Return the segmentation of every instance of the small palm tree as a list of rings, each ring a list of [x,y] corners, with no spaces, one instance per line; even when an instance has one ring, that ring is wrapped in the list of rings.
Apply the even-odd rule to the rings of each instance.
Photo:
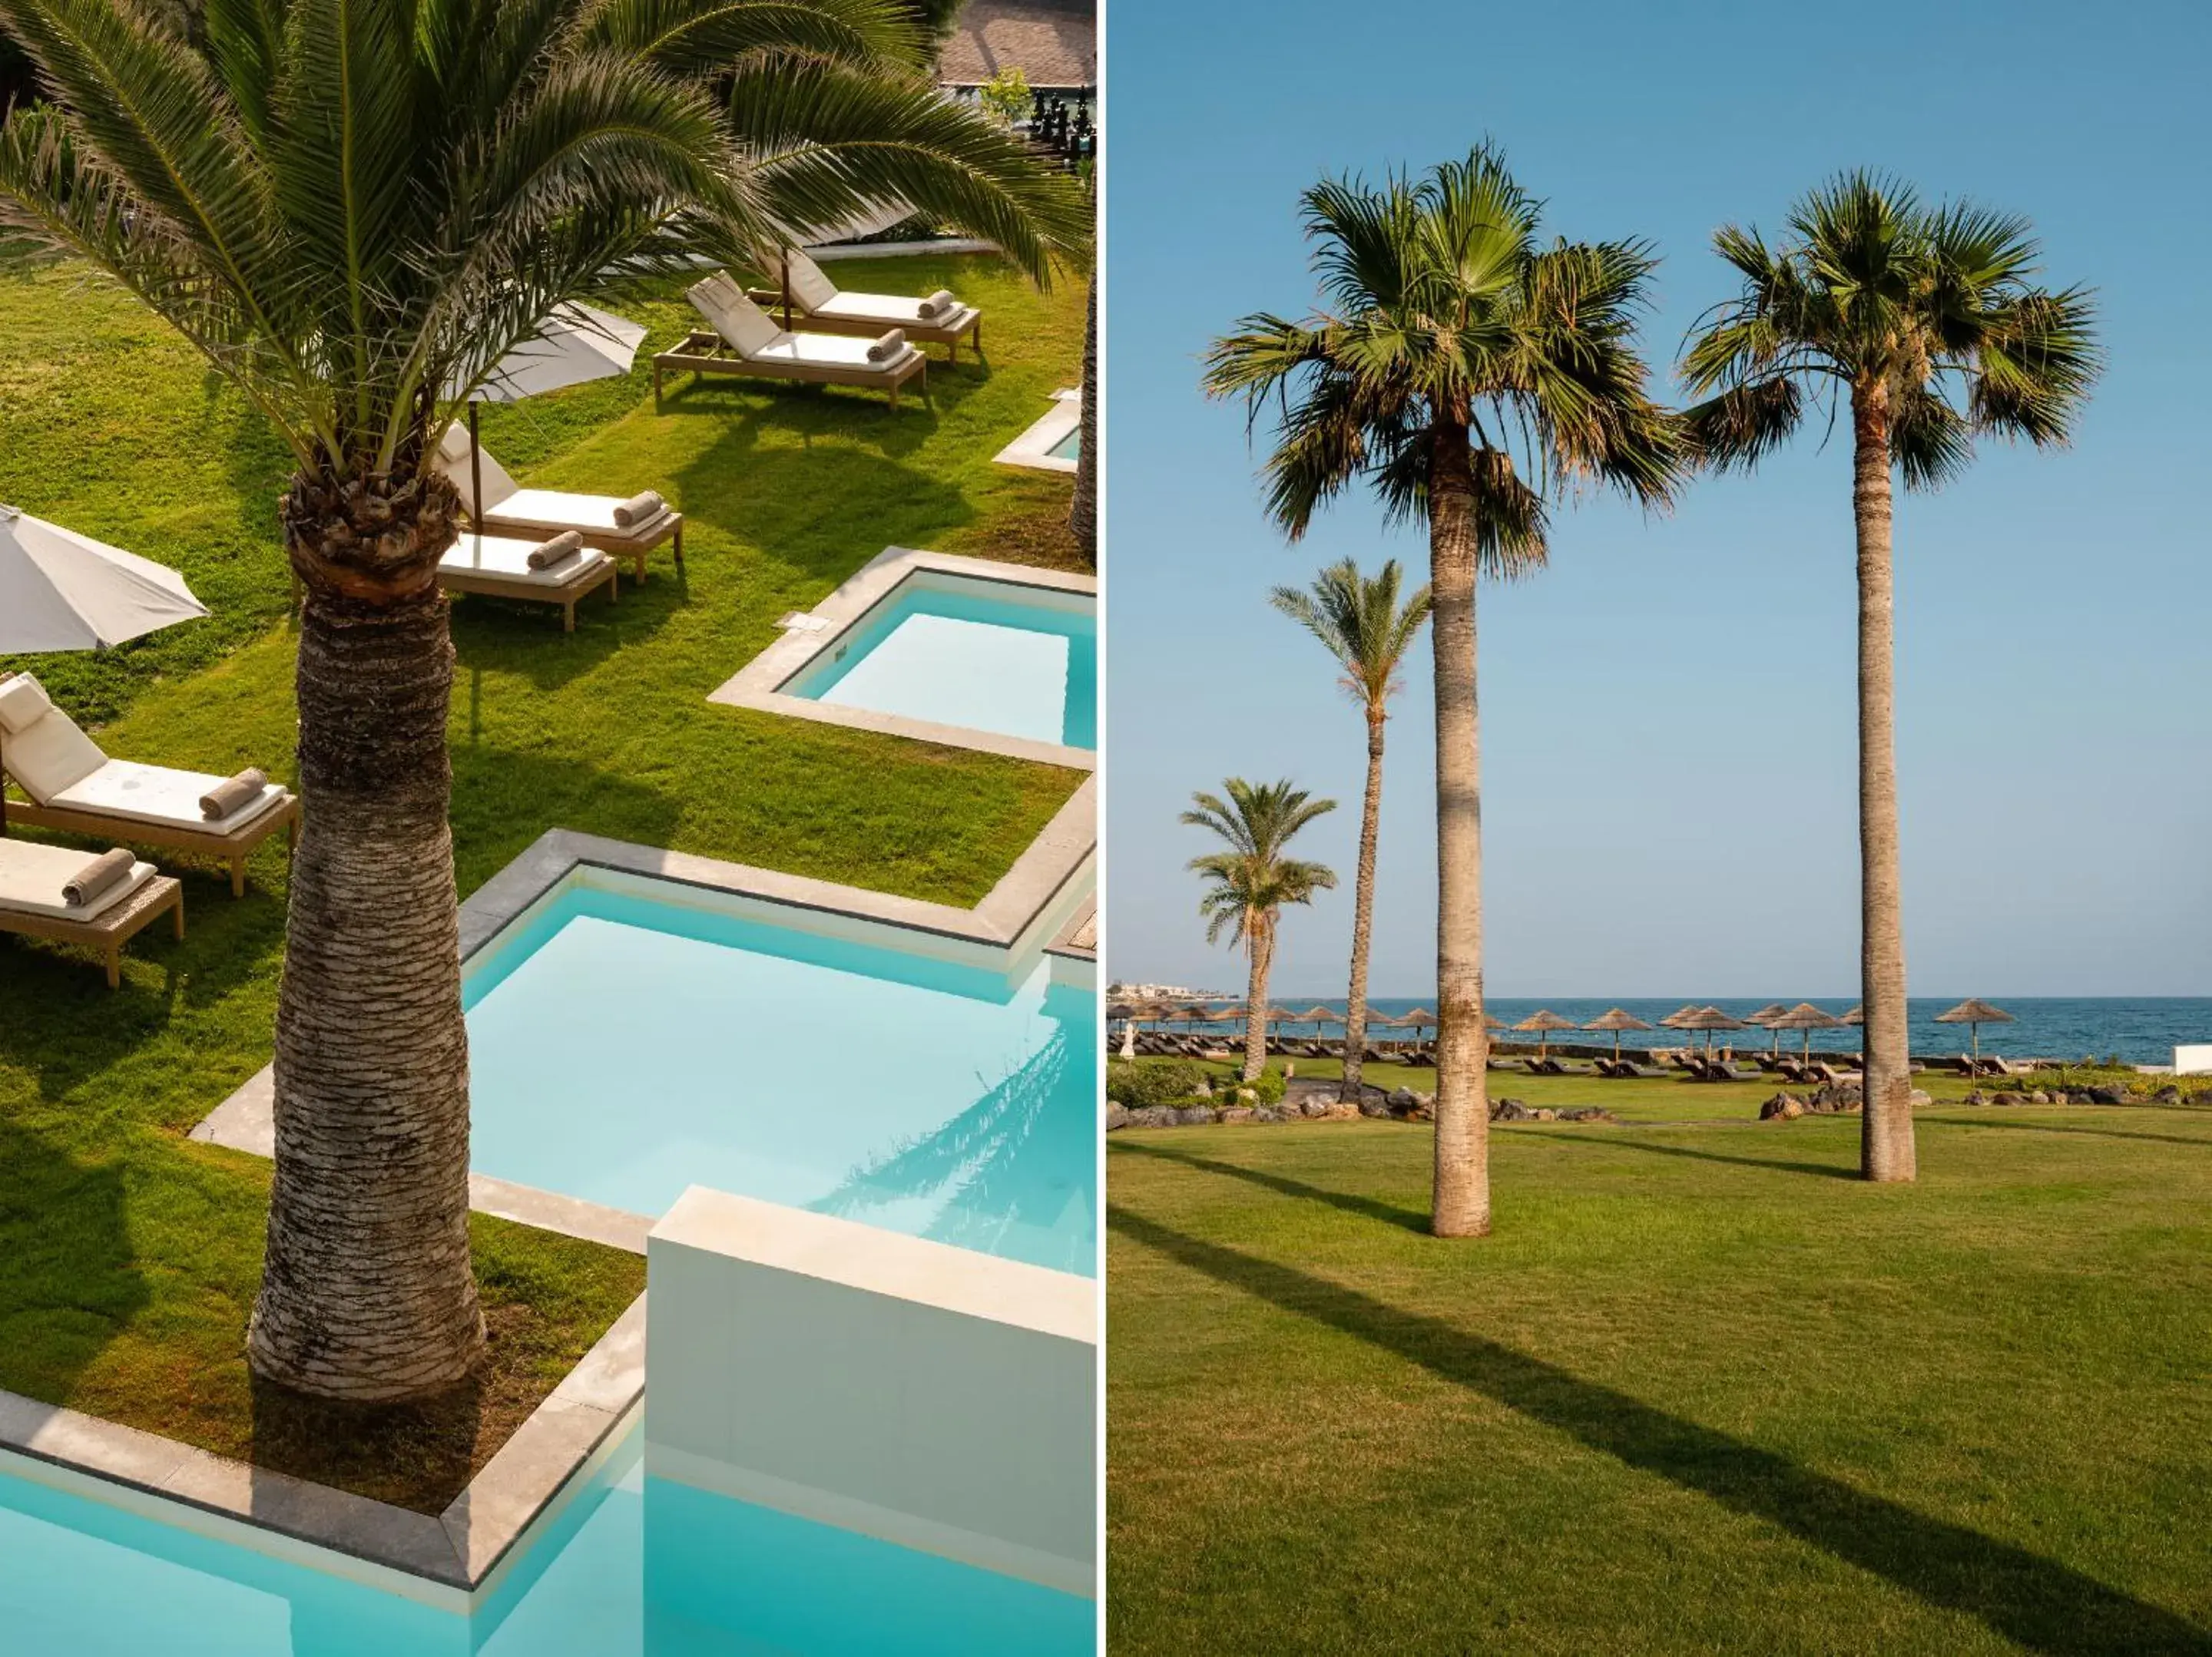
[[[1336,807],[1334,800],[1313,798],[1285,780],[1261,786],[1232,777],[1223,784],[1227,799],[1203,791],[1194,792],[1194,808],[1181,814],[1183,824],[1207,828],[1226,842],[1230,849],[1194,858],[1188,866],[1210,883],[1199,907],[1207,920],[1207,942],[1217,942],[1226,930],[1232,944],[1244,948],[1249,965],[1243,1081],[1255,1080],[1265,1070],[1267,994],[1279,912],[1285,904],[1309,904],[1315,891],[1334,888],[1335,874],[1322,864],[1288,859],[1285,847],[1301,828]]]
[[[1367,729],[1367,766],[1355,894],[1355,908],[1340,1097],[1354,1102],[1360,1098],[1367,1018],[1366,994],[1389,698],[1401,688],[1397,669],[1430,614],[1430,590],[1424,586],[1401,603],[1401,570],[1396,560],[1389,561],[1371,580],[1348,558],[1320,572],[1310,590],[1278,586],[1271,596],[1275,609],[1310,630],[1342,667],[1341,684],[1363,708]]]
[[[1253,424],[1275,408],[1276,444],[1266,464],[1267,510],[1292,540],[1303,536],[1316,509],[1358,481],[1370,484],[1393,519],[1424,525],[1430,541],[1438,829],[1438,1085],[1432,1227],[1439,1235],[1481,1235],[1490,1229],[1483,1007],[1475,602],[1478,574],[1507,578],[1539,569],[1547,555],[1547,513],[1556,486],[1595,483],[1652,506],[1668,501],[1682,470],[1674,422],[1648,396],[1634,331],[1656,262],[1640,242],[1538,243],[1540,204],[1515,183],[1497,150],[1481,147],[1413,182],[1395,176],[1377,189],[1352,179],[1323,181],[1304,192],[1304,213],[1325,308],[1303,322],[1255,313],[1211,347],[1204,383],[1210,395],[1243,398]]]
[[[2062,443],[2100,367],[2087,292],[2037,286],[2038,249],[2027,221],[1963,202],[1929,207],[1897,181],[1854,172],[1810,192],[1790,212],[1787,240],[1771,248],[1754,230],[1723,227],[1714,245],[1741,281],[1739,294],[1717,307],[1686,349],[1682,371],[1698,404],[1684,416],[1695,446],[1715,468],[1749,470],[1795,432],[1808,408],[1847,398],[1853,440],[1858,610],[1863,1001],[1867,1031],[1861,1169],[1869,1181],[1911,1181],[1917,1170],[1911,1108],[1893,728],[1892,475],[1900,470],[1909,489],[1935,489],[1965,469],[1979,434],[2025,439],[2039,446]]]
[[[453,655],[434,570],[457,535],[458,495],[433,463],[454,412],[558,305],[665,270],[690,253],[758,261],[799,229],[896,198],[991,237],[1040,276],[1053,247],[1085,245],[1082,194],[977,114],[942,99],[922,71],[923,40],[895,0],[538,0],[211,1],[188,34],[136,0],[0,0],[0,22],[29,52],[51,102],[16,108],[0,131],[0,203],[125,285],[205,354],[292,448],[297,467],[279,510],[289,562],[306,590],[296,678],[304,828],[294,867],[276,1042],[276,1169],[249,1358],[258,1376],[304,1393],[366,1401],[420,1398],[453,1386],[477,1364],[484,1342],[468,1245],[468,1101],[446,741]]]

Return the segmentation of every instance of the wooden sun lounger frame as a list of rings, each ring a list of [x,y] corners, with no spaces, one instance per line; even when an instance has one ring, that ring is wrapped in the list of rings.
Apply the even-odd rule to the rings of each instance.
[[[260,845],[281,828],[287,831],[287,856],[295,849],[301,809],[299,796],[289,792],[282,802],[224,835],[179,823],[151,822],[137,818],[41,804],[29,799],[6,801],[5,822],[85,835],[128,846],[151,846],[218,858],[228,865],[233,897],[245,895],[246,861]]]
[[[563,612],[564,633],[574,634],[577,605],[581,598],[604,585],[610,591],[611,603],[618,601],[618,568],[613,558],[605,558],[583,575],[560,585],[536,582],[495,571],[464,568],[449,571],[441,564],[436,579],[442,591],[558,605]]]
[[[914,321],[894,321],[826,315],[809,310],[794,298],[791,302],[791,318],[805,325],[804,331],[833,333],[848,337],[876,337],[893,328],[902,329],[909,341],[917,343],[941,343],[948,347],[947,364],[957,362],[959,339],[968,336],[975,357],[981,361],[981,308],[961,307],[973,313],[967,323],[956,328]],[[772,288],[748,288],[745,296],[774,319],[781,317],[785,303],[784,295]],[[793,331],[791,323],[786,322],[786,331]]]
[[[109,989],[119,988],[121,952],[129,940],[165,912],[173,915],[173,936],[179,941],[185,936],[182,886],[175,877],[156,875],[126,897],[88,920],[33,913],[0,906],[0,932],[92,948],[101,956]]]
[[[745,355],[730,348],[719,334],[710,331],[693,331],[676,347],[653,358],[656,409],[662,400],[665,372],[688,370],[702,378],[708,374],[787,379],[811,384],[838,385],[888,391],[890,410],[897,410],[901,387],[910,379],[920,377],[924,405],[933,408],[927,381],[927,357],[918,349],[902,362],[881,367],[771,361]]]

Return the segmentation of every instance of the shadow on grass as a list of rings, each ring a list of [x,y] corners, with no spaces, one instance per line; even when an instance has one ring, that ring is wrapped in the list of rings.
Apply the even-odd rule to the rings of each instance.
[[[82,1162],[20,1125],[0,1120],[0,1255],[9,1263],[0,1282],[0,1387],[56,1404],[67,1403],[76,1381],[123,1326],[152,1299],[131,1239],[124,1168],[120,1162]]]
[[[1954,1120],[1947,1125],[1977,1130],[2024,1132],[2050,1135],[2094,1137],[2172,1144],[2212,1150],[2212,1138],[2127,1131],[2101,1127],[1977,1118],[1970,1120]]]
[[[311,1398],[251,1375],[251,1462],[255,1466],[432,1514],[442,1511],[469,1484],[488,1416],[483,1381],[476,1377],[430,1400],[400,1405],[358,1405]]]
[[[452,606],[450,625],[457,658],[453,698],[455,708],[467,713],[471,739],[477,731],[483,677],[487,671],[519,674],[538,692],[558,691],[626,648],[641,648],[690,598],[690,572],[674,568],[663,552],[643,586],[635,584],[625,563],[618,578],[620,594],[611,600],[604,586],[579,603],[575,632],[564,632],[561,612],[551,605],[483,595],[461,596]]]
[[[2212,1652],[2212,1635],[2172,1612],[2120,1592],[2060,1563],[1869,1493],[1738,1438],[1658,1410],[1641,1400],[1431,1317],[1253,1255],[1189,1236],[1109,1203],[1108,1224],[1128,1240],[1232,1288],[1352,1337],[1575,1439],[1587,1448],[1779,1528],[1844,1562],[1878,1575],[1934,1606],[1972,1616],[2001,1636],[2051,1656]]]
[[[452,814],[459,886],[465,897],[549,829],[557,827],[659,847],[672,844],[683,813],[678,801],[653,786],[586,761],[485,743],[455,743],[451,750],[453,777]]]
[[[1632,1138],[1608,1132],[1601,1137],[1548,1132],[1538,1128],[1516,1127],[1516,1134],[1593,1148],[1615,1147],[1656,1155],[1844,1181],[1857,1180],[1857,1168],[1784,1159],[1734,1155]]]
[[[1425,1235],[1430,1229],[1429,1216],[1375,1199],[1312,1186],[1288,1177],[1119,1137],[1112,1143],[1115,1154],[1139,1156],[1176,1163],[1203,1172],[1238,1179],[1282,1195],[1321,1203],[1353,1215]]]

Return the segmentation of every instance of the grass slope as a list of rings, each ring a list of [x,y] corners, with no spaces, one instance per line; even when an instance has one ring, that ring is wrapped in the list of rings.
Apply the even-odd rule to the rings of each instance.
[[[889,543],[1072,564],[1065,478],[994,466],[990,460],[1079,370],[1083,318],[1078,282],[1042,295],[981,260],[909,259],[856,267],[849,281],[891,292],[952,286],[990,311],[990,369],[931,367],[935,412],[858,392],[726,382],[677,388],[656,414],[647,370],[484,415],[485,446],[531,482],[623,494],[657,487],[688,513],[686,574],[660,554],[647,586],[586,601],[572,639],[550,610],[466,598],[455,607],[454,829],[464,895],[556,825],[951,902],[978,901],[1079,781],[1071,772],[708,705],[706,694],[776,637],[776,616],[812,604]],[[248,897],[234,902],[216,871],[163,857],[186,880],[187,940],[150,932],[131,946],[118,994],[78,956],[8,938],[0,950],[0,1387],[224,1451],[295,1465],[321,1434],[255,1417],[240,1349],[259,1268],[267,1170],[253,1159],[187,1144],[181,1134],[268,1059],[282,946],[285,865],[276,847],[255,861]],[[108,653],[22,659],[116,755],[220,772],[252,762],[291,775],[294,646],[274,504],[290,463],[287,453],[183,343],[127,298],[64,265],[0,283],[0,499],[181,569],[216,614]],[[532,1403],[642,1286],[641,1261],[487,1220],[476,1233],[498,1357],[479,1411],[385,1433],[403,1477],[370,1454],[321,1467],[323,1477],[431,1507],[513,1412]],[[691,325],[681,300],[647,307],[647,354]]]
[[[1499,1126],[1492,1138],[1498,1229],[1489,1241],[1445,1244],[1425,1235],[1431,1140],[1425,1128],[1369,1122],[1165,1131],[1109,1140],[1109,1619],[1118,1653],[2143,1653],[2212,1650],[2212,1338],[2202,1311],[2212,1288],[2212,1120],[2186,1111],[2131,1108],[1923,1112],[1918,1185],[1879,1188],[1857,1181],[1855,1118],[1762,1125]]]

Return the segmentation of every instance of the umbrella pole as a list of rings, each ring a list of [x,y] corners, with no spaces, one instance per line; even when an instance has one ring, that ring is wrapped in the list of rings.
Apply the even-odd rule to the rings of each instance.
[[[791,331],[793,305],[788,254],[789,250],[787,246],[780,256],[783,325],[787,332]]]
[[[468,416],[471,445],[471,489],[470,513],[475,540],[475,555],[481,561],[482,517],[482,495],[480,448],[478,431],[478,408],[477,401],[471,398],[468,405]]]

